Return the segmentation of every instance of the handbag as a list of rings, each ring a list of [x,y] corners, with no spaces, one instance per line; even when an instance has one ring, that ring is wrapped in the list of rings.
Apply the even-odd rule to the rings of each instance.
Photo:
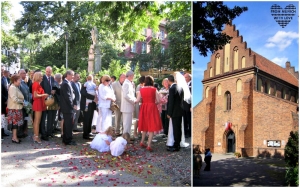
[[[50,106],[54,104],[54,97],[51,95],[50,95],[46,98],[45,103],[45,105],[48,106]]]
[[[111,101],[110,108],[111,111],[115,111],[119,109],[119,107],[116,103],[116,102]]]

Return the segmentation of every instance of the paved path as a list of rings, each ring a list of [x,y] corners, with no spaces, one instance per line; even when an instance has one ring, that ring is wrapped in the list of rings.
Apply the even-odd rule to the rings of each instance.
[[[203,171],[205,164],[204,162],[200,173],[200,177],[193,177],[193,186],[232,186],[236,187],[259,186],[284,186],[284,178],[286,169],[285,167],[285,163],[283,159],[273,159],[251,158],[240,158],[238,159],[233,156],[233,154],[212,154],[211,171]]]
[[[29,137],[21,139],[22,144],[13,144],[11,141],[11,136],[5,137],[1,144],[1,187],[47,187],[52,186],[56,187],[67,186],[73,187],[80,186],[88,187],[93,186],[112,186],[131,187],[140,186],[144,187],[153,186],[191,186],[191,147],[183,148],[178,152],[168,152],[165,145],[166,139],[158,135],[154,138],[158,141],[153,144],[153,152],[149,152],[139,147],[139,139],[130,145],[128,151],[120,157],[114,157],[107,153],[101,153],[89,148],[90,141],[82,140],[82,133],[74,133],[74,140],[79,144],[76,146],[65,146],[61,141],[60,134],[56,134],[57,138],[50,138],[50,142],[42,141],[42,144],[34,144],[31,139],[32,133],[32,127],[29,130]],[[191,139],[185,140],[190,143]]]

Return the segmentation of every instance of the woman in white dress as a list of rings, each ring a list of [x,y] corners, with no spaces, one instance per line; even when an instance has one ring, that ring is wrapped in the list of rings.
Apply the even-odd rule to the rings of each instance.
[[[119,156],[123,154],[123,153],[126,149],[127,142],[128,144],[130,140],[130,135],[129,133],[125,133],[121,136],[116,138],[116,140],[112,141],[110,145],[111,155],[115,156]]]
[[[179,72],[175,72],[174,75],[176,83],[179,86],[183,89],[184,93],[184,101],[185,101],[190,104],[191,102],[191,94],[188,86],[183,75]],[[166,145],[168,146],[172,146],[174,145],[174,141],[173,128],[172,120],[170,118],[169,123],[168,137]],[[180,147],[188,147],[189,145],[189,144],[185,142],[184,125],[184,121],[182,116],[182,127],[181,125],[182,134],[181,138]]]
[[[98,104],[99,113],[98,122],[96,127],[96,131],[102,133],[110,126],[112,126],[112,112],[110,109],[111,101],[115,101],[116,99],[114,92],[110,84],[111,79],[109,75],[103,75],[101,79],[101,83],[98,89]]]
[[[109,126],[105,132],[103,133],[98,133],[92,141],[90,145],[92,149],[98,150],[100,152],[108,152],[110,149],[110,144],[112,141],[112,136],[114,135],[114,131],[113,127]]]

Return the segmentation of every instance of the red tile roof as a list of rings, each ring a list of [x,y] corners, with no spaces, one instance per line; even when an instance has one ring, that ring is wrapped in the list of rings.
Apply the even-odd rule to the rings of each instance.
[[[261,70],[272,75],[285,81],[295,86],[299,87],[299,80],[293,75],[287,71],[287,70],[280,66],[272,62],[264,57],[253,51],[251,52],[254,53],[256,57],[256,66],[258,66],[260,70]]]

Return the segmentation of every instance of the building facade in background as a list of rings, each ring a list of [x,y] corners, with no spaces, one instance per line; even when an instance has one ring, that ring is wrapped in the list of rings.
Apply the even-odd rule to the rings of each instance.
[[[284,68],[274,63],[248,48],[247,44],[239,34],[234,25],[226,25],[224,32],[228,35],[233,37],[230,43],[225,45],[222,50],[215,51],[211,56],[211,61],[207,64],[207,68],[204,72],[203,87],[203,100],[193,108],[193,145],[199,145],[202,151],[206,148],[210,148],[212,152],[221,153],[239,152],[244,156],[283,156],[285,144],[287,143],[290,131],[298,130],[299,78],[299,73],[292,67],[290,62],[286,62],[286,67]]]

